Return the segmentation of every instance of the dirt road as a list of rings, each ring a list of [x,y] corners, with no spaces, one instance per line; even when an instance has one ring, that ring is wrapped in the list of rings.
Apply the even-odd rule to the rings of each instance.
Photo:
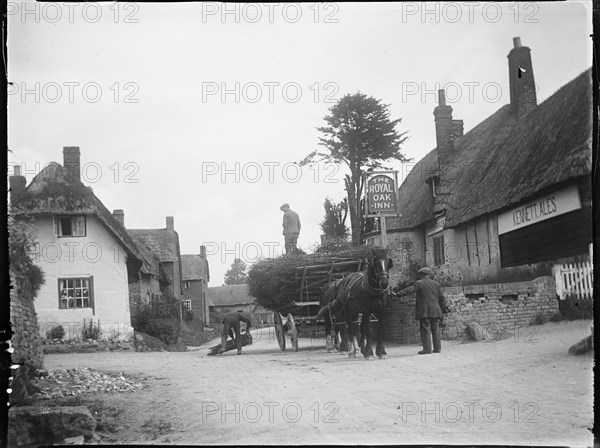
[[[254,334],[255,343],[245,348],[242,357],[233,351],[217,357],[206,357],[207,347],[187,352],[105,353],[45,356],[46,369],[87,367],[107,372],[119,372],[146,377],[147,388],[140,392],[101,395],[104,405],[120,409],[113,436],[120,443],[205,444],[276,444],[280,443],[325,444],[505,444],[591,446],[593,418],[592,355],[575,357],[567,354],[568,347],[589,333],[590,321],[546,323],[540,327],[527,327],[497,342],[460,343],[443,341],[442,354],[419,356],[417,346],[387,345],[388,359],[369,361],[326,352],[324,342],[301,339],[299,352],[280,351],[270,329]]]

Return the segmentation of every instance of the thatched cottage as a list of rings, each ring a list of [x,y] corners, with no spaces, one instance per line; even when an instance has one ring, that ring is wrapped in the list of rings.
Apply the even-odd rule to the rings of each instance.
[[[516,37],[508,57],[510,102],[463,135],[463,121],[453,119],[452,108],[446,104],[443,90],[439,91],[439,104],[434,110],[437,146],[415,165],[398,190],[400,217],[386,218],[388,241],[398,267],[418,258],[441,273],[447,282],[455,286],[450,292],[466,294],[469,303],[493,296],[503,303],[531,302],[519,318],[523,323],[535,313],[550,314],[556,312],[556,286],[563,287],[559,268],[567,263],[589,263],[592,240],[591,173],[592,151],[592,75],[589,69],[561,88],[541,104],[537,104],[531,53]],[[368,244],[380,244],[378,231],[366,235]],[[500,320],[506,308],[501,306],[486,317]],[[542,302],[536,299],[548,296]]]
[[[182,254],[181,259],[183,290],[183,306],[194,313],[194,317],[207,324],[209,323],[209,310],[207,296],[208,283],[210,279],[209,266],[206,256],[206,247],[201,245],[199,254]]]
[[[170,295],[178,300],[182,300],[182,275],[181,258],[179,236],[174,227],[174,217],[166,216],[166,227],[157,229],[127,229],[128,234],[136,241],[143,243],[158,258],[159,266],[159,274],[158,283],[160,286],[160,276],[164,278],[164,286],[161,291]],[[154,291],[157,286],[157,282],[153,281],[149,286]],[[148,294],[142,290],[142,296]]]
[[[15,166],[15,174],[9,178],[11,190],[11,213],[26,218],[31,217],[37,245],[33,258],[45,274],[45,283],[41,288],[35,302],[42,335],[55,326],[62,325],[66,333],[65,338],[73,338],[80,335],[84,320],[100,321],[103,337],[125,338],[132,332],[130,314],[128,284],[138,280],[138,273],[143,264],[136,244],[118,220],[112,215],[95,195],[90,187],[86,187],[80,180],[80,152],[78,147],[64,147],[64,165],[53,162],[49,164],[26,187],[26,180]]]
[[[234,285],[226,285],[215,287],[209,287],[207,293],[209,307],[211,312],[226,314],[226,313],[240,310],[248,313],[252,313],[254,308],[254,298],[249,294],[248,284],[238,284]]]

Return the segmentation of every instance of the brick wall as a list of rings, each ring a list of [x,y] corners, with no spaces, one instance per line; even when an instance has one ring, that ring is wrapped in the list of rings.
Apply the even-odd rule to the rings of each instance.
[[[19,369],[14,370],[14,379],[11,386],[13,390],[10,400],[11,404],[20,402],[29,395],[27,389],[30,379],[35,375],[35,370],[43,368],[43,358],[42,345],[37,317],[34,306],[34,300],[21,289],[13,288],[10,292],[10,318],[13,335],[11,341],[14,351],[11,356],[12,363],[22,365]],[[13,286],[17,284],[13,276],[11,280]]]
[[[449,301],[451,310],[444,319],[444,329],[442,335],[443,339],[455,339],[464,335],[469,322],[477,322],[492,334],[500,329],[509,330],[529,325],[538,314],[547,320],[559,311],[554,277],[544,276],[531,281],[508,283],[447,287],[442,289]],[[418,323],[415,319],[415,295],[393,300],[390,305],[385,334],[387,339],[403,343],[414,343],[420,341]]]

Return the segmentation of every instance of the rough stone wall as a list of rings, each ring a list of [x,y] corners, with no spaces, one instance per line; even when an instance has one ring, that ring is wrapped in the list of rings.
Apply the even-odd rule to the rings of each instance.
[[[22,365],[19,369],[14,370],[14,379],[12,385],[13,392],[10,397],[11,403],[19,403],[28,396],[27,386],[36,369],[43,369],[43,361],[42,343],[39,331],[39,327],[34,305],[34,299],[27,296],[23,290],[13,287],[10,292],[10,318],[13,335],[11,341],[14,351],[11,356],[12,363]],[[13,286],[17,285],[16,279],[12,276],[11,281]]]
[[[509,283],[450,287],[442,288],[450,304],[450,312],[444,317],[442,339],[455,339],[463,336],[467,330],[467,325],[472,322],[477,322],[492,334],[502,330],[512,331],[516,328],[529,326],[539,314],[546,320],[559,312],[554,277],[544,276],[532,281]],[[415,319],[415,296],[411,295],[400,299],[393,300],[389,311],[385,334],[387,339],[403,343],[412,343],[420,341],[418,323]]]

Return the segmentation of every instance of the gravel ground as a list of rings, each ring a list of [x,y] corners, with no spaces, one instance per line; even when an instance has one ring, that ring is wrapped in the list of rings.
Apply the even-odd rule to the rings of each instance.
[[[88,368],[143,379],[144,387],[128,392],[90,395],[97,407],[99,399],[109,421],[101,426],[111,428],[112,443],[214,444],[491,444],[591,446],[593,418],[593,354],[575,357],[567,354],[568,348],[589,333],[590,321],[549,323],[538,327],[526,327],[497,342],[462,343],[444,340],[441,354],[419,356],[417,346],[387,344],[388,359],[369,361],[362,358],[349,359],[343,354],[326,352],[323,340],[300,339],[300,351],[280,352],[271,328],[253,332],[254,344],[245,348],[241,357],[234,351],[215,357],[207,357],[208,349],[215,341],[188,352],[57,354],[45,356],[45,369]]]

